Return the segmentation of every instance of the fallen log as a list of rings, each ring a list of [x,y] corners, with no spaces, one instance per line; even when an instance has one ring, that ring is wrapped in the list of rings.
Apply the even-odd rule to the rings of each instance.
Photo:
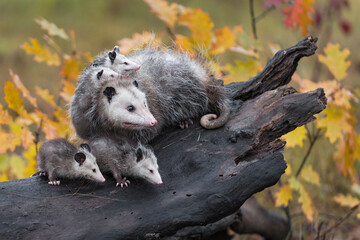
[[[234,83],[226,86],[229,96],[232,100],[230,121],[223,127],[213,130],[205,130],[197,123],[185,130],[174,128],[168,129],[150,142],[157,156],[164,185],[153,185],[140,179],[131,179],[131,186],[124,189],[115,187],[115,182],[109,175],[105,184],[96,184],[83,179],[75,180],[62,180],[60,186],[50,186],[44,178],[39,176],[7,182],[0,182],[0,207],[2,215],[0,223],[0,235],[5,239],[154,239],[162,238],[175,239],[201,239],[227,226],[232,225],[239,220],[235,215],[244,202],[255,193],[275,184],[287,168],[282,153],[286,142],[278,139],[284,134],[315,119],[313,115],[322,111],[326,105],[326,97],[322,89],[300,94],[294,89],[286,85],[290,80],[301,57],[313,54],[316,49],[316,39],[308,37],[296,45],[281,51],[274,56],[259,75],[245,83]]]

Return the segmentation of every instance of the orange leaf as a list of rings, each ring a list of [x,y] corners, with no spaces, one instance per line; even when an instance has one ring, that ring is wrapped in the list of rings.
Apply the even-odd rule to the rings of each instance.
[[[342,51],[340,51],[340,45],[338,44],[334,44],[328,43],[326,48],[324,50],[326,56],[320,54],[318,57],[319,61],[325,64],[333,75],[339,81],[346,77],[347,75],[346,71],[352,63],[350,61],[346,61],[350,53],[350,51],[346,48]]]
[[[179,10],[179,5],[175,3],[171,3],[170,6],[167,1],[163,0],[144,0],[144,2],[148,4],[151,8],[151,12],[164,22],[171,28],[173,28],[176,21]]]
[[[20,135],[16,133],[12,132],[6,133],[8,132],[1,131],[1,128],[0,131],[0,153],[3,154],[7,152],[9,150],[13,152],[14,151],[16,147],[21,145],[21,142]]]
[[[120,52],[125,55],[132,51],[133,50],[138,48],[142,48],[147,45],[151,43],[152,46],[160,46],[161,44],[161,39],[155,37],[155,34],[146,31],[141,34],[137,33],[133,34],[132,38],[124,38],[116,43],[120,46]]]
[[[73,83],[67,80],[62,80],[63,87],[61,93],[60,91],[60,95],[68,104],[71,100],[71,99],[75,92],[75,87]]]
[[[304,36],[308,34],[308,30],[307,29],[308,25],[312,25],[313,23],[312,19],[309,17],[309,13],[314,11],[314,9],[312,5],[314,4],[314,0],[295,0],[292,5],[283,9],[283,13],[286,17],[283,20],[285,24],[286,27],[293,27],[295,26],[300,27]]]
[[[35,98],[31,96],[30,92],[28,90],[24,85],[20,79],[18,75],[14,74],[12,70],[10,68],[9,70],[10,76],[11,76],[13,81],[15,85],[21,92],[24,98],[28,100],[34,107],[37,107],[37,102]]]
[[[21,46],[25,51],[27,54],[31,54],[34,55],[34,60],[38,62],[44,62],[44,61],[50,66],[54,65],[55,66],[59,66],[60,64],[60,59],[58,55],[55,53],[53,55],[48,47],[42,47],[39,42],[35,39],[34,38],[30,38],[31,45],[26,42]]]
[[[181,50],[179,51],[184,51],[188,52],[192,54],[195,53],[193,49],[193,44],[190,39],[190,38],[187,37],[182,35],[176,35],[176,39],[175,42],[178,47]]]
[[[13,121],[12,117],[9,115],[8,111],[3,109],[3,105],[0,104],[0,124],[8,124]]]
[[[43,30],[46,30],[50,36],[57,36],[61,38],[66,40],[69,39],[69,38],[65,32],[64,29],[60,28],[59,28],[53,23],[49,22],[45,19],[43,17],[39,17],[41,18],[35,19],[35,22],[39,24]]]
[[[306,138],[306,130],[304,126],[300,126],[302,127],[299,127],[294,130],[293,131],[286,134],[281,137],[283,139],[286,141],[286,146],[289,147],[293,147],[297,146],[301,147],[303,146],[303,142]]]
[[[338,194],[338,195],[334,197],[334,200],[342,206],[349,207],[353,207],[358,204],[360,203],[360,200],[357,198],[352,197],[349,193],[347,196],[346,196],[342,194]]]
[[[75,57],[67,55],[65,56],[64,57],[64,65],[61,70],[61,76],[67,79],[74,79],[74,80],[78,79],[79,76],[82,68],[84,67],[82,63],[76,60]]]
[[[15,89],[14,83],[10,82],[11,81],[7,80],[4,87],[5,96],[4,98],[8,105],[10,109],[14,110],[15,111],[19,114],[24,110],[24,108],[22,104],[23,100],[20,96],[20,90],[16,88]]]
[[[212,37],[213,36],[212,29],[214,24],[213,24],[208,13],[204,13],[201,9],[191,9],[187,8],[180,16],[178,21],[180,25],[182,25],[186,26],[190,29],[192,33],[191,37],[194,44],[198,45],[198,46],[207,48],[210,46]]]
[[[47,89],[41,89],[40,87],[36,86],[35,85],[35,90],[38,96],[39,96],[54,108],[57,108],[58,107],[55,102],[54,100],[54,96],[50,94],[49,90]]]
[[[236,37],[227,25],[225,27],[216,30],[215,33],[215,42],[212,44],[210,53],[216,55],[214,54],[219,54],[223,53],[228,49],[234,46],[235,45]]]
[[[33,143],[34,145],[34,137],[32,133],[29,129],[25,128],[23,128],[21,132],[20,139],[21,137],[22,146],[26,149],[28,149]]]
[[[288,206],[289,201],[292,200],[292,191],[290,185],[286,184],[287,185],[283,185],[280,189],[279,192],[275,193],[276,199],[275,206],[279,207],[283,205],[284,207]]]

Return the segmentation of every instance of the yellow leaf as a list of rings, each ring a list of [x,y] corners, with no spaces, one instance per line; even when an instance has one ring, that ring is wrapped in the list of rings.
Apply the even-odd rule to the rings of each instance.
[[[144,2],[148,4],[151,8],[151,12],[164,22],[170,27],[173,28],[174,25],[177,19],[177,17],[179,10],[179,5],[175,3],[171,3],[170,6],[167,1],[163,0],[144,0]]]
[[[37,171],[36,151],[36,147],[34,143],[29,149],[23,152],[23,156],[27,161],[25,172],[26,177],[29,177]]]
[[[14,110],[15,111],[19,114],[21,113],[24,108],[22,105],[23,100],[20,96],[20,90],[16,88],[15,89],[14,83],[11,82],[7,80],[5,83],[4,90],[5,96],[4,98],[8,105],[10,109]]]
[[[7,174],[10,168],[10,165],[9,156],[5,154],[1,154],[3,155],[0,155],[0,182],[7,181],[9,181]]]
[[[54,96],[50,94],[49,90],[47,89],[41,89],[40,87],[36,86],[35,85],[35,90],[38,96],[39,96],[54,108],[57,108],[57,106],[54,100]]]
[[[69,38],[65,32],[64,29],[60,28],[59,28],[53,23],[48,22],[47,20],[42,17],[35,19],[35,22],[39,24],[43,30],[46,30],[50,36],[57,36],[61,38],[66,40]]]
[[[63,87],[61,93],[60,91],[60,96],[68,103],[70,103],[71,99],[75,92],[75,87],[73,83],[67,80],[62,80]]]
[[[330,71],[338,81],[339,81],[346,77],[347,75],[346,71],[352,63],[350,61],[346,61],[346,60],[351,52],[346,48],[342,51],[340,51],[340,45],[338,44],[334,44],[328,43],[327,47],[324,50],[326,56],[320,54],[318,57],[319,61],[323,63],[328,67]]]
[[[311,199],[309,195],[302,185],[300,185],[300,187],[298,191],[300,196],[299,197],[299,203],[301,203],[303,212],[308,220],[308,221],[313,222],[314,218],[314,217],[316,214],[316,210],[315,210]]]
[[[13,121],[12,117],[9,115],[8,111],[3,109],[3,105],[0,104],[0,124],[8,124]]]
[[[161,38],[156,38],[155,34],[150,32],[145,31],[141,34],[137,33],[133,34],[132,38],[122,38],[124,39],[118,41],[117,44],[118,44],[120,48],[120,52],[125,55],[138,48],[142,48],[149,44],[151,44],[151,46],[160,46],[161,44]]]
[[[285,185],[284,185],[280,188],[279,192],[275,193],[276,199],[275,206],[279,207],[283,205],[284,207],[288,206],[289,201],[292,200],[292,192],[291,187],[287,184]]]
[[[303,145],[303,142],[306,138],[306,130],[304,126],[300,126],[302,127],[298,127],[294,130],[282,136],[282,140],[283,138],[286,142],[286,146],[289,147],[294,147],[298,145],[300,147],[304,146]]]
[[[34,107],[37,107],[37,102],[35,98],[31,96],[30,92],[28,90],[24,85],[20,79],[18,75],[14,74],[12,70],[10,68],[9,70],[10,76],[11,76],[14,83],[16,87],[16,88],[20,90],[24,98],[28,100]]]
[[[52,54],[49,48],[47,47],[42,47],[39,42],[35,39],[34,38],[30,38],[31,45],[26,42],[21,46],[25,51],[28,54],[33,54],[34,56],[34,60],[38,62],[44,62],[44,61],[50,66],[54,65],[55,66],[59,66],[60,64],[60,59],[57,53]]]
[[[74,80],[78,79],[79,76],[82,68],[84,67],[82,63],[76,60],[75,57],[67,55],[65,56],[64,57],[64,65],[61,70],[61,76],[67,79],[74,79]]]
[[[194,54],[195,53],[193,49],[193,45],[192,41],[188,37],[181,35],[176,35],[176,39],[175,42],[181,52],[182,51],[189,52],[190,54]]]
[[[348,133],[342,138],[340,138],[335,147],[336,151],[334,154],[334,159],[338,162],[337,166],[342,173],[346,176],[350,176],[353,181],[355,181],[356,180],[357,170],[355,167],[355,163],[357,159],[360,159],[360,136],[358,135],[354,132],[355,133]]]
[[[25,170],[25,164],[23,160],[20,156],[16,155],[11,155],[10,158],[10,164],[11,172],[15,175],[17,179],[24,178],[26,177]]]
[[[285,175],[290,176],[291,176],[292,172],[292,169],[289,163],[287,163],[287,167],[285,171]]]
[[[349,194],[346,196],[342,194],[338,194],[338,195],[334,197],[335,202],[339,203],[342,206],[348,207],[352,207],[360,203],[359,199],[353,197]]]
[[[246,81],[252,77],[253,77],[262,70],[261,64],[257,61],[249,58],[246,62],[242,62],[238,60],[235,60],[235,65],[233,65],[227,64],[224,69],[230,73],[225,77],[224,81],[224,85],[233,82],[237,82]]]
[[[320,178],[317,172],[316,172],[312,169],[311,165],[308,165],[303,168],[301,172],[300,177],[306,181],[315,185],[319,187],[320,187]]]
[[[299,181],[294,177],[292,177],[289,179],[289,183],[290,187],[294,190],[298,190],[297,191],[300,189],[301,185]]]
[[[187,8],[184,12],[180,14],[180,16],[178,20],[179,24],[182,25],[187,26],[191,31],[191,37],[194,44],[198,45],[198,46],[207,48],[210,46],[213,33],[212,34],[213,23],[210,18],[209,14],[205,13],[200,9],[191,9]]]
[[[22,146],[25,148],[23,149],[27,149],[34,144],[34,137],[31,131],[28,129],[24,127],[21,131],[21,135],[20,136],[22,144]]]
[[[217,39],[213,43],[211,47],[210,53],[214,55],[223,53],[228,49],[229,49],[235,45],[236,37],[227,25],[225,27],[216,30],[215,33],[215,39]]]
[[[329,139],[332,144],[336,142],[339,138],[343,140],[343,133],[350,133],[354,131],[353,127],[352,126],[349,122],[351,118],[351,116],[348,111],[344,111],[344,109],[343,108],[338,106],[328,105],[326,109],[323,112],[323,114],[327,114],[325,118],[319,118],[316,122],[317,126],[321,128],[326,128],[326,130],[325,134]]]

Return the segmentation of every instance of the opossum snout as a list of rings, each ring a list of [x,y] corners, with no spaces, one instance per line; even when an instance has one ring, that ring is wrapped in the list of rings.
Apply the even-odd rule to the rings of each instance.
[[[152,119],[154,120],[150,121],[150,126],[155,126],[157,124],[157,120],[156,119]]]
[[[138,65],[136,69],[137,70],[139,70],[141,67],[141,65]]]
[[[159,182],[155,183],[158,185],[160,185],[164,183],[161,181]]]

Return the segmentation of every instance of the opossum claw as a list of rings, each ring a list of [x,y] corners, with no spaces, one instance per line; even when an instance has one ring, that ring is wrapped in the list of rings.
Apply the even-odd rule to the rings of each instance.
[[[193,124],[193,121],[191,119],[187,119],[189,120],[186,120],[182,122],[179,123],[179,127],[182,129],[188,128],[189,126]]]
[[[130,183],[130,181],[128,180],[124,177],[121,181],[116,184],[116,188],[117,187],[120,185],[121,188],[125,187],[123,186],[128,187]]]

